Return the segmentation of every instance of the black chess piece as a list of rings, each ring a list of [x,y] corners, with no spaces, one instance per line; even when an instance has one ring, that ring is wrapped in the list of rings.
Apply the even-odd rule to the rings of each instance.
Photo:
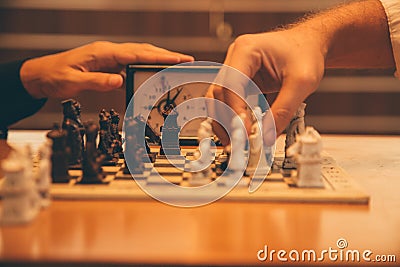
[[[110,150],[112,139],[111,140],[110,129],[110,118],[108,117],[108,113],[106,113],[103,109],[99,114],[99,116],[100,134],[99,132],[100,137],[98,149],[101,153],[106,155],[110,154]]]
[[[62,102],[64,119],[63,119],[62,128],[67,131],[67,146],[70,148],[71,152],[69,159],[69,163],[71,168],[79,168],[82,160],[82,152],[84,149],[84,139],[85,130],[81,120],[81,106],[79,102],[73,99],[69,99]]]
[[[180,155],[179,136],[180,128],[177,124],[177,120],[178,114],[173,105],[168,105],[163,112],[164,124],[162,128],[162,140],[160,150],[160,155]],[[165,119],[168,117],[168,120]]]
[[[119,155],[115,153],[114,152],[115,143],[113,139],[113,136],[111,132],[111,115],[104,109],[103,108],[99,114],[100,134],[99,132],[100,138],[98,148],[99,152],[105,156],[105,161],[102,163],[105,165],[116,165],[118,161],[119,157]]]
[[[80,131],[77,124],[73,121],[70,119],[66,119],[63,123],[63,129],[66,131],[67,135],[66,144],[68,148],[69,146],[70,151],[69,158],[69,164],[70,166],[79,165],[81,164],[82,157],[82,153],[81,138]]]
[[[61,129],[59,124],[54,124],[53,129],[47,133],[47,137],[52,140],[52,144],[51,167],[51,175],[53,183],[68,183],[70,180],[70,176],[68,172],[68,168],[69,166],[68,162],[69,154],[69,148],[66,144],[67,134],[65,130]]]
[[[131,117],[127,117],[125,123],[125,160],[129,160],[129,164],[130,168],[128,169],[126,162],[123,171],[124,174],[139,174],[143,173],[144,169],[143,157],[144,153],[144,149],[140,143],[144,141],[144,129],[141,128],[136,120]]]
[[[149,162],[149,161],[153,163],[155,162],[157,156],[157,152],[152,152],[148,143],[148,139],[152,142],[158,144],[160,140],[159,141],[159,137],[155,134],[155,132],[151,127],[145,120],[143,116],[140,114],[133,119],[138,123],[140,129],[145,129],[145,149],[148,155],[144,154],[143,157],[143,161],[145,162]]]
[[[113,141],[114,146],[113,149],[113,154],[117,154],[119,158],[123,158],[122,135],[119,133],[119,128],[120,116],[118,112],[117,112],[113,109],[110,110],[111,120],[111,134]]]
[[[78,183],[85,184],[107,184],[104,180],[105,174],[104,176],[103,170],[101,166],[105,156],[99,153],[96,147],[96,141],[98,133],[98,127],[95,123],[91,121],[85,125],[86,135],[86,148],[83,154],[82,169],[82,178]]]

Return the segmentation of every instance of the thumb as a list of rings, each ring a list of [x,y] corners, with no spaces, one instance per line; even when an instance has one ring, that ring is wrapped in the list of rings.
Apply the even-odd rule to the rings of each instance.
[[[104,91],[108,91],[119,88],[123,85],[123,77],[119,74],[113,74],[97,72],[83,72],[76,76],[76,81],[77,86],[81,91],[86,90]]]

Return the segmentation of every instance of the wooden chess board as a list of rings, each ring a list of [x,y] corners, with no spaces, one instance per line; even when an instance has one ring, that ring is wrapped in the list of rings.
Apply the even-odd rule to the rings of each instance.
[[[164,157],[158,156],[154,164],[145,162],[145,171],[141,174],[135,176],[136,181],[130,175],[122,174],[123,159],[115,166],[103,166],[108,184],[94,185],[82,185],[77,183],[81,174],[81,170],[69,170],[72,178],[68,184],[51,184],[51,196],[56,199],[119,199],[155,201],[141,189],[151,188],[168,199],[190,200],[190,194],[184,194],[174,195],[171,191],[166,190],[165,184],[153,174],[156,169],[165,179],[174,184],[182,186],[194,186],[189,183],[191,173],[188,171],[188,163],[192,156],[195,148],[182,148],[183,157],[169,161]],[[369,195],[359,188],[345,171],[337,165],[334,159],[325,153],[323,154],[322,171],[322,176],[324,183],[324,188],[297,188],[291,177],[284,177],[281,170],[281,165],[284,157],[282,140],[278,140],[275,155],[273,168],[259,188],[254,193],[249,193],[248,187],[251,177],[245,175],[234,189],[218,201],[247,201],[270,202],[295,202],[365,204],[369,204]],[[214,184],[211,194],[219,191],[226,191],[226,186],[218,177],[214,171],[208,181]]]

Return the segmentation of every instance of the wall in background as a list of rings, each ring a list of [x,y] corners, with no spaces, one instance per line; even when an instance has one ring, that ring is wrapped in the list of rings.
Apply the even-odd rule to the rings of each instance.
[[[131,0],[65,0],[2,0],[0,4],[0,62],[57,52],[97,40],[106,40],[118,42],[146,42],[170,49],[194,55],[197,60],[223,61],[227,47],[237,35],[271,30],[281,25],[294,22],[308,12],[329,7],[344,1],[296,0],[168,0],[149,0],[145,1]],[[400,101],[400,83],[392,77],[392,70],[369,71],[332,70],[328,72],[318,91],[307,100],[307,123],[316,126],[321,132],[386,133],[400,133],[400,110],[397,105]],[[76,98],[83,104],[83,120],[93,119],[97,121],[97,113],[102,108],[114,108],[122,114],[124,110],[124,91],[103,94],[91,92],[85,92]],[[53,122],[62,120],[61,107],[58,100],[50,100],[39,113],[16,124],[13,128],[50,128]]]

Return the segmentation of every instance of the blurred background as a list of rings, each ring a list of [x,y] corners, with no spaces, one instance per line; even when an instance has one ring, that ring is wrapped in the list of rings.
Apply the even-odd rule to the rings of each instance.
[[[288,23],[292,23],[307,13],[330,7],[347,1],[326,0],[143,0],[0,0],[0,62],[38,56],[68,49],[98,40],[105,40],[117,42],[147,42],[169,49],[193,55],[198,60],[223,62],[228,45],[240,34],[267,31]],[[318,91],[307,99],[307,109],[306,124],[315,126],[322,133],[400,134],[400,82],[393,78],[393,70],[328,70]],[[125,92],[121,90],[117,92],[107,93],[86,92],[75,98],[82,103],[82,120],[97,119],[101,108],[114,108],[123,115],[125,106]],[[50,100],[39,113],[16,124],[12,128],[31,129],[49,129],[53,123],[62,121],[62,110],[59,100]],[[273,102],[274,94],[267,98]]]

